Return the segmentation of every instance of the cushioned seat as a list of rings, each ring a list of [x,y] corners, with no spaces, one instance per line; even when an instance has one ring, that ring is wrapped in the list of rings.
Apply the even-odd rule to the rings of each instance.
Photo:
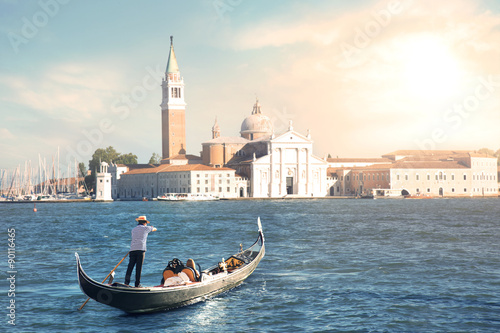
[[[196,275],[193,269],[189,267],[184,267],[182,271],[184,273],[188,276],[190,281],[195,282],[197,281],[196,276]]]

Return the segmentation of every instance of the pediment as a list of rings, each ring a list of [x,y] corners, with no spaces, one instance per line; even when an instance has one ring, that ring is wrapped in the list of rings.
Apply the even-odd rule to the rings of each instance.
[[[293,131],[288,131],[270,140],[272,144],[273,143],[294,143],[299,144],[304,143],[311,144],[313,141],[305,136],[296,132],[292,130]]]

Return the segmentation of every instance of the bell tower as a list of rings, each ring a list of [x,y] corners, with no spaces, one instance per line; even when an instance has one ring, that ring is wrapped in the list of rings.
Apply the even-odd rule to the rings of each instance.
[[[179,155],[186,154],[185,114],[186,104],[184,98],[184,82],[179,70],[173,46],[173,35],[170,38],[170,50],[165,75],[162,81],[162,101],[161,105],[162,119],[162,158],[165,159]]]

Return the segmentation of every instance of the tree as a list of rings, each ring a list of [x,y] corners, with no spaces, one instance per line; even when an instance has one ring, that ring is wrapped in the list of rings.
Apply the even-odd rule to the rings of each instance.
[[[486,154],[492,156],[496,156],[494,151],[490,149],[486,148],[482,148],[477,151],[480,153]]]
[[[159,154],[155,153],[153,153],[148,163],[151,164],[160,164],[161,162],[161,156]]]
[[[93,174],[100,168],[100,164],[101,162],[105,162],[110,163],[117,160],[120,155],[112,146],[108,146],[110,147],[104,148],[106,149],[100,148],[97,149],[92,156],[92,160],[89,161],[89,168]]]
[[[495,152],[493,150],[486,148],[482,148],[478,150],[479,153],[483,153],[487,154],[491,156],[497,157],[497,165],[500,166],[500,149]]]
[[[89,168],[93,174],[97,170],[99,170],[101,162],[106,162],[109,164],[113,163],[128,164],[137,164],[137,156],[131,153],[125,154],[118,153],[112,146],[110,146],[104,149],[102,148],[97,149],[92,156],[92,160],[89,161]]]
[[[89,161],[89,168],[91,171],[91,175],[85,178],[85,180],[89,188],[93,188],[95,181],[95,173],[100,170],[100,162],[106,162],[109,164],[113,163],[128,164],[137,164],[137,156],[131,153],[125,154],[120,154],[111,146],[104,149],[99,147],[92,156],[92,160]]]
[[[137,156],[131,153],[127,153],[129,154],[125,154],[119,155],[117,159],[113,161],[114,163],[127,164],[136,164],[138,163],[137,158]]]
[[[78,166],[79,173],[78,177],[83,176],[81,177],[85,177],[85,176],[87,172],[86,167],[85,169],[85,164],[82,162],[80,162]]]

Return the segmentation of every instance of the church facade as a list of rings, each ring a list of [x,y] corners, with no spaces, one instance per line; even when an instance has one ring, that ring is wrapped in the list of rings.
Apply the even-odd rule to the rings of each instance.
[[[305,136],[295,131],[291,123],[287,131],[278,135],[274,134],[274,127],[270,119],[262,111],[259,101],[257,100],[254,105],[251,114],[243,120],[239,137],[220,137],[220,128],[217,121],[212,129],[212,140],[203,143],[202,158],[205,164],[213,166],[226,166],[236,170],[236,174],[243,179],[249,179],[246,188],[246,196],[258,198],[265,198],[326,196],[327,192],[327,162],[313,155],[313,142],[309,133]],[[243,194],[245,185],[241,184],[238,192]]]

